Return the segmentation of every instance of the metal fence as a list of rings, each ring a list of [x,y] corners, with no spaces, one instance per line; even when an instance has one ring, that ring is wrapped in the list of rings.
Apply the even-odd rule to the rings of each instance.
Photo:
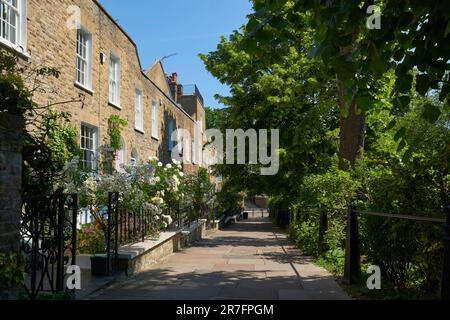
[[[76,265],[78,198],[76,194],[66,195],[59,191],[51,196],[28,197],[22,200],[21,225],[21,250],[26,260],[25,268],[26,278],[24,286],[29,298],[33,300],[37,299],[40,293],[61,293],[66,292],[66,268],[70,265]]]
[[[360,260],[359,217],[364,216],[369,216],[380,217],[388,219],[397,219],[442,225],[445,232],[445,236],[443,240],[444,248],[444,258],[443,273],[441,283],[441,299],[446,300],[450,300],[450,205],[444,209],[445,218],[438,218],[421,216],[386,213],[382,212],[366,211],[359,210],[354,206],[349,206],[348,209],[307,207],[303,209],[303,213],[313,209],[320,211],[318,252],[323,252],[326,248],[326,244],[324,240],[325,235],[328,230],[328,225],[330,217],[330,212],[345,212],[346,220],[345,264],[344,269],[344,279],[346,283],[353,284],[357,282],[361,273],[360,266]],[[277,209],[273,212],[277,224],[281,227],[286,227],[293,223],[299,222],[302,218],[301,211],[298,207],[289,209]]]
[[[197,96],[200,101],[201,101],[202,105],[204,105],[204,101],[203,97],[200,92],[196,84],[187,84],[187,85],[183,85],[183,95],[188,95]]]
[[[158,234],[163,222],[161,217],[156,214],[153,210],[146,209],[142,207],[132,211],[123,208],[120,202],[120,192],[110,192],[108,198],[107,225],[106,247],[107,257],[107,273],[109,274],[119,266],[119,248],[124,245],[143,242]],[[174,217],[172,224],[168,226],[168,230],[177,231],[190,226],[201,219],[209,220],[211,218],[209,205],[202,205],[198,207],[188,206],[184,206],[179,202],[169,205],[161,214]]]

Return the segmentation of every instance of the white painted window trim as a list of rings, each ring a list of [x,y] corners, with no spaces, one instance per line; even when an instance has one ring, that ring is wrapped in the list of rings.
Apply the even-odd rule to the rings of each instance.
[[[196,165],[198,164],[197,156],[197,152],[195,140],[194,138],[192,141],[192,163]]]
[[[143,94],[142,90],[136,88],[135,93],[135,128],[138,132],[144,133],[144,115],[143,98]]]
[[[181,157],[183,154],[183,132],[182,128],[178,128],[177,131],[177,141],[178,153]]]
[[[16,29],[16,43],[13,43],[6,39],[0,36],[0,44],[13,50],[17,53],[25,58],[29,58],[31,57],[27,51],[27,9],[28,11],[27,4],[27,0],[18,0],[18,9],[17,7],[18,15],[18,19]],[[0,3],[4,2],[4,0],[0,0]]]
[[[169,139],[168,148],[170,152],[172,152],[174,147],[174,141],[172,140],[172,136],[175,129],[175,125],[174,120],[169,120],[168,129]]]
[[[152,137],[156,139],[159,139],[159,133],[158,120],[159,116],[158,111],[158,104],[156,101],[152,101]]]
[[[80,131],[80,148],[83,152],[86,150],[91,151],[93,154],[93,158],[92,163],[93,161],[93,166],[92,170],[94,171],[98,170],[98,160],[97,162],[99,143],[99,128],[97,127],[84,122],[81,122]],[[93,139],[92,137],[93,143],[93,149],[90,149],[82,148],[81,140],[83,139],[82,133],[82,129],[83,125],[85,127],[93,130]],[[84,153],[83,155],[82,162],[85,162],[84,157]]]
[[[109,73],[109,103],[118,108],[121,109],[120,105],[121,85],[121,63],[120,59],[112,53],[110,54]],[[114,68],[113,72],[112,70],[113,66]]]
[[[188,138],[188,140],[185,140],[185,146],[186,150],[185,155],[185,160],[187,163],[191,163],[192,162],[191,147],[191,142]]]
[[[92,34],[84,28],[80,27],[77,31],[76,48],[76,78],[75,82],[77,86],[79,86],[84,89],[85,89],[91,93],[93,93],[92,88],[92,76],[93,54],[93,45]],[[78,37],[81,32],[85,38],[86,57],[83,57],[79,52]],[[86,68],[84,76],[84,79],[80,79],[84,82],[79,81],[78,76],[78,65],[79,59],[86,64]]]

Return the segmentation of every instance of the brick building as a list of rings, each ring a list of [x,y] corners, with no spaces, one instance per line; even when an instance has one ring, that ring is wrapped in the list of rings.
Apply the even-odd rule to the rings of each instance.
[[[83,155],[82,163],[86,169],[95,169],[98,165],[98,148],[108,141],[108,120],[113,114],[127,120],[129,125],[122,131],[122,148],[117,156],[116,165],[119,169],[121,164],[136,161],[146,161],[150,157],[156,156],[164,162],[171,162],[171,150],[177,147],[184,158],[184,168],[186,172],[194,172],[203,161],[200,155],[201,143],[194,140],[196,130],[203,131],[206,123],[203,100],[197,86],[182,86],[178,82],[176,73],[167,77],[161,61],[157,61],[147,71],[142,67],[136,45],[132,39],[96,0],[0,0],[0,47],[18,54],[25,63],[34,66],[49,66],[57,68],[61,72],[59,79],[50,79],[48,85],[49,90],[37,93],[33,99],[40,105],[44,105],[77,99],[81,96],[84,100],[83,105],[79,102],[60,104],[57,109],[71,113],[73,124],[79,128],[79,139]],[[177,142],[169,139],[173,131],[180,128],[185,129],[191,135],[175,137],[184,144],[182,149],[176,146]]]

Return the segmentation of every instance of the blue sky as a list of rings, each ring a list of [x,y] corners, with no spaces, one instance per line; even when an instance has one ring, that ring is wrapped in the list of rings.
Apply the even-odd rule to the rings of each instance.
[[[129,1],[118,0],[99,0],[102,4],[134,40],[138,46],[140,57],[144,68],[149,67],[158,58],[176,53],[177,55],[164,60],[165,71],[170,74],[174,71],[178,73],[179,81],[185,84],[197,84],[205,100],[205,105],[216,108],[221,106],[214,98],[215,93],[226,94],[230,91],[210,74],[205,68],[203,63],[198,56],[199,53],[207,53],[215,50],[221,35],[229,36],[233,30],[238,29],[247,21],[246,17],[251,11],[251,3],[247,0],[136,0]]]

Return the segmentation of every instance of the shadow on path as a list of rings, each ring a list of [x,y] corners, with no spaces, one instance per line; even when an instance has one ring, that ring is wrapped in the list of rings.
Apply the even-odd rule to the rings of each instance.
[[[150,266],[148,270],[122,282],[114,284],[90,297],[91,299],[110,300],[218,300],[222,299],[257,300],[287,300],[348,299],[348,297],[327,271],[314,265],[311,258],[302,256],[298,250],[293,247],[282,231],[266,219],[257,218],[239,222],[211,236],[192,247],[170,256],[163,262]]]

